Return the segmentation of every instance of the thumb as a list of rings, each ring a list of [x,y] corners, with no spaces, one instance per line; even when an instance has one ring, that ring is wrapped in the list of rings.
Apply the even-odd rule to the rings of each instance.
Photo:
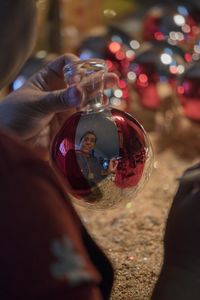
[[[81,103],[83,98],[83,94],[81,90],[81,89],[76,86],[72,86],[66,89],[54,91],[46,93],[46,97],[42,99],[42,109],[44,113],[52,113],[61,112],[69,108],[78,107],[79,107]]]

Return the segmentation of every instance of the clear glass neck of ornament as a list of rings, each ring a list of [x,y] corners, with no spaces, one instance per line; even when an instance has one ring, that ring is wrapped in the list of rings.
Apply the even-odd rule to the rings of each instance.
[[[56,136],[53,142],[51,155],[53,164],[56,168],[63,176],[68,190],[72,200],[76,203],[89,208],[100,209],[105,209],[114,207],[120,203],[124,204],[132,200],[150,176],[153,161],[151,145],[145,131],[138,121],[134,119],[131,115],[103,104],[104,98],[103,94],[104,90],[104,78],[106,69],[104,60],[87,60],[85,61],[79,61],[69,65],[64,68],[64,74],[66,82],[71,86],[76,85],[82,89],[89,102],[84,111],[80,111],[71,116],[64,124]]]
[[[84,60],[76,61],[65,66],[63,70],[64,72],[64,76],[66,83],[70,86],[74,86],[79,87],[83,93],[83,101],[87,102],[86,106],[82,109],[87,113],[101,110],[105,108],[103,102],[104,96],[104,80],[105,74],[107,70],[105,61],[101,59],[90,59]]]

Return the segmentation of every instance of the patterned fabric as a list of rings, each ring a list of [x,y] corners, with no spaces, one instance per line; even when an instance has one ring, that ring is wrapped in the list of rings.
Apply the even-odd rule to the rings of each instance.
[[[113,275],[112,267],[108,260],[86,231],[71,204],[61,179],[54,173],[48,164],[41,159],[39,155],[13,138],[0,132],[0,226],[1,230],[0,241],[0,299],[25,300],[96,300],[109,299],[112,287]]]
[[[71,286],[76,286],[82,283],[91,281],[92,277],[90,273],[85,269],[85,262],[83,258],[74,250],[73,243],[67,236],[64,236],[62,240],[61,241],[57,240],[53,241],[51,249],[53,253],[57,259],[57,262],[53,263],[51,266],[51,273],[53,277],[57,279],[66,278]]]

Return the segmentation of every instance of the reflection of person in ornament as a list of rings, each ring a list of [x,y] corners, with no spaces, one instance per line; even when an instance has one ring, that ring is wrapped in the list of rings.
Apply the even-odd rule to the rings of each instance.
[[[117,168],[118,162],[117,160],[113,158],[109,162],[107,170],[103,169],[102,164],[101,166],[100,162],[94,154],[94,149],[96,144],[97,138],[94,132],[92,131],[88,131],[81,137],[80,141],[79,150],[76,151],[76,156],[77,160],[82,172],[87,179],[90,183],[97,183],[99,182],[109,174],[114,173],[115,173]]]
[[[64,64],[73,58],[69,55],[60,57],[36,74],[19,90],[7,96],[0,104],[0,173],[1,177],[0,186],[0,226],[1,230],[0,241],[0,299],[59,300],[63,299],[74,300],[109,300],[113,281],[112,266],[106,257],[87,232],[66,194],[67,192],[62,181],[38,152],[24,143],[30,139],[36,140],[43,128],[49,125],[56,112],[65,110],[70,107],[82,104],[82,99],[80,91],[66,89],[62,75],[62,69]],[[199,182],[193,180],[189,183],[182,182],[174,200],[168,219],[165,238],[165,260],[161,274],[152,297],[153,300],[199,300],[200,296],[199,276],[200,272],[200,246],[199,235],[200,221],[199,217],[200,205],[200,195]],[[0,83],[2,87],[9,83],[15,76],[32,50],[36,20],[35,15],[35,0],[7,0],[0,2],[0,34],[1,38],[0,75]],[[200,164],[194,168],[200,170]]]
[[[92,131],[86,131],[80,139],[80,142],[77,149],[74,149],[75,143],[71,144],[72,136],[68,137],[68,139],[64,139],[61,144],[58,155],[58,166],[62,171],[65,175],[67,179],[67,184],[72,193],[74,192],[80,196],[83,197],[89,201],[98,201],[102,196],[102,195],[97,185],[110,174],[115,174],[117,170],[118,160],[115,158],[110,159],[107,168],[103,168],[101,160],[94,155],[94,151],[96,144],[97,139],[96,134]]]

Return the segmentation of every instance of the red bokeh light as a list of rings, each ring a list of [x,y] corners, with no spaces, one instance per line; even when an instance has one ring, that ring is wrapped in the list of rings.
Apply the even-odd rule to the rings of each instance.
[[[122,60],[126,57],[125,56],[124,52],[120,50],[121,51],[118,51],[115,55],[115,56],[118,60]]]
[[[184,87],[182,86],[178,86],[177,88],[177,92],[180,94],[184,94]]]
[[[146,74],[140,74],[138,78],[140,82],[144,84],[148,82],[148,78]]]
[[[117,42],[111,42],[109,45],[109,49],[112,53],[116,53],[121,49],[121,45]]]
[[[190,53],[185,53],[184,57],[186,61],[187,62],[191,62],[192,61],[192,57]]]
[[[177,74],[178,70],[177,71],[177,66],[170,66],[170,68],[169,69],[172,74]]]
[[[125,89],[127,85],[125,81],[123,80],[119,80],[118,86],[122,89]]]
[[[158,31],[157,30],[154,34],[155,39],[159,41],[161,41],[165,39],[164,35],[162,35],[164,34]]]

